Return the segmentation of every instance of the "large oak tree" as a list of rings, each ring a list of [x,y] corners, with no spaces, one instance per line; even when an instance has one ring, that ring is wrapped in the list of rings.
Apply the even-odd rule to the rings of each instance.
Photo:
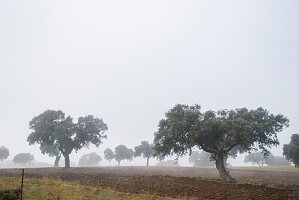
[[[211,154],[212,159],[214,159],[217,168],[221,177],[225,180],[231,182],[235,182],[235,178],[231,177],[225,167],[225,160],[230,154],[231,150],[237,147],[240,151],[244,152],[261,149],[266,155],[268,152],[267,147],[275,146],[279,144],[277,133],[283,130],[284,127],[288,126],[288,119],[282,115],[273,115],[263,108],[259,108],[255,110],[249,110],[245,108],[230,110],[209,111],[201,112],[199,104],[190,106],[178,104],[166,113],[165,118],[160,121],[158,126],[158,130],[155,134],[154,145],[157,152],[166,155],[176,155],[180,156],[191,152],[193,147],[197,147]]]
[[[76,152],[82,148],[87,147],[91,144],[98,146],[102,143],[102,139],[106,138],[105,132],[108,130],[107,126],[102,119],[96,118],[91,115],[84,117],[79,117],[77,123],[74,123],[72,118],[69,116],[66,117],[64,113],[60,110],[57,111],[53,110],[48,110],[30,120],[29,127],[33,132],[26,138],[30,145],[35,144],[35,143],[40,144],[42,152],[45,146],[50,146],[58,148],[59,152],[64,156],[65,160],[65,167],[68,168],[70,167],[70,162],[69,155],[74,151]],[[44,151],[44,153],[47,153],[51,156],[54,151]]]

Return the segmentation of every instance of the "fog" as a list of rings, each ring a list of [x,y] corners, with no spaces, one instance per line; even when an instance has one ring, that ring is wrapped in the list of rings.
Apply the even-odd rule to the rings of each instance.
[[[97,152],[104,159],[103,152],[107,147],[113,149],[121,143],[132,149],[144,140],[152,142],[159,121],[163,118],[165,113],[176,104],[200,104],[203,110],[232,109],[242,107],[253,108],[262,107],[275,114],[281,113],[290,119],[290,126],[278,135],[281,144],[269,150],[275,155],[282,155],[282,145],[290,141],[290,136],[299,131],[299,78],[299,24],[298,1],[254,0],[243,1],[157,0],[146,1],[140,0],[111,0],[107,1],[95,0],[82,1],[72,0],[67,1],[55,0],[16,1],[0,0],[0,122],[0,146],[6,146],[10,151],[9,161],[15,154],[29,152],[34,155],[35,160],[52,164],[54,159],[40,153],[38,145],[29,146],[27,138],[30,133],[28,125],[31,119],[48,109],[61,110],[75,119],[90,114],[103,119],[108,126],[107,138],[99,148],[91,147],[70,155],[71,161],[77,163],[82,155],[91,152]],[[130,162],[123,161],[122,165],[146,165],[145,159],[137,158]],[[237,159],[228,161],[233,165],[243,165],[244,154]],[[190,166],[186,157],[179,160],[181,166]],[[111,163],[103,160],[100,165],[116,165],[115,160]],[[151,159],[150,164],[157,164],[156,159]]]

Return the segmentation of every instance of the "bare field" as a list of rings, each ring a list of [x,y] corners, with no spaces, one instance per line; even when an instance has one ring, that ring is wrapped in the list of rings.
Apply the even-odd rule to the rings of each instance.
[[[246,170],[242,169],[231,169],[231,174],[239,180],[239,184],[232,184],[226,183],[220,180],[217,170],[212,168],[169,167],[100,167],[98,168],[73,168],[69,169],[59,168],[50,168],[26,169],[26,177],[46,177],[57,178],[68,181],[74,181],[82,184],[104,188],[112,189],[116,191],[122,192],[144,194],[152,194],[164,197],[168,197],[188,199],[273,199],[299,199],[299,172],[253,170],[255,169]],[[20,176],[20,169],[0,169],[0,176]]]

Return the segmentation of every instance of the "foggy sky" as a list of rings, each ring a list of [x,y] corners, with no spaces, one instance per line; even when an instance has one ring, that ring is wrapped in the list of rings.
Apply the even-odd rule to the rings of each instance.
[[[240,1],[160,0],[126,0],[93,0],[83,1],[71,0],[67,1],[55,0],[16,1],[0,0],[0,139],[0,145],[10,148],[10,159],[19,152],[32,152],[37,160],[53,163],[54,159],[40,153],[38,145],[28,146],[27,137],[30,133],[28,126],[30,120],[47,109],[60,109],[75,119],[90,114],[102,118],[108,124],[107,140],[98,148],[83,149],[70,157],[75,163],[81,155],[93,151],[102,155],[105,148],[113,148],[120,144],[133,148],[143,140],[152,141],[159,121],[169,109],[178,103],[189,104],[201,104],[202,110],[231,109],[242,107],[254,108],[263,107],[275,114],[281,113],[290,119],[290,127],[279,134],[281,145],[270,152],[281,156],[282,144],[290,142],[290,135],[299,132],[299,111],[298,106],[299,76],[299,1],[257,0]],[[138,159],[130,163],[134,165],[146,164],[144,160]]]

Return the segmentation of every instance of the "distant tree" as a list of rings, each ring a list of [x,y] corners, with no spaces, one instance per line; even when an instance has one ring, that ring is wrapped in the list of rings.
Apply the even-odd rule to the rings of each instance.
[[[14,155],[13,161],[14,163],[19,164],[25,165],[25,164],[29,163],[34,160],[34,156],[32,154],[28,153],[21,153],[17,154],[15,157]]]
[[[3,146],[1,146],[0,149],[0,160],[3,161],[3,160],[8,158],[9,154],[9,149]]]
[[[283,155],[290,161],[294,164],[296,168],[299,167],[299,134],[294,134],[291,136],[291,140],[289,144],[284,144],[283,149]]]
[[[51,157],[55,157],[54,167],[59,167],[59,163],[61,156],[61,154],[59,150],[59,144],[57,143],[55,144],[42,144],[40,145],[40,149],[42,153],[43,154],[47,154]]]
[[[120,145],[115,148],[115,150],[114,157],[117,162],[118,162],[118,166],[120,166],[120,162],[123,160],[129,160],[129,161],[133,159],[134,151],[132,149],[128,149],[125,145]]]
[[[113,151],[109,148],[107,148],[106,150],[105,148],[104,155],[105,159],[109,161],[110,163],[112,159],[114,159],[115,156]]]
[[[189,158],[189,162],[193,164],[195,166],[212,166],[216,164],[212,161],[211,160],[211,154],[204,151],[198,152],[200,151],[192,151],[192,152]]]
[[[266,162],[266,156],[261,152],[253,152],[255,153],[251,153],[245,156],[244,162],[246,163],[250,162],[250,163],[259,165],[260,166],[264,166],[264,165]]]
[[[290,162],[285,159],[285,158],[278,156],[274,156],[274,155],[270,153],[267,155],[265,155],[261,152],[254,152],[256,153],[252,153],[246,156],[245,157],[244,162],[248,163],[249,162],[253,163],[251,164],[256,164],[260,166],[264,166],[264,164],[267,164],[268,166],[277,165],[290,165]]]
[[[242,152],[261,149],[266,155],[268,152],[267,147],[275,146],[279,144],[277,133],[283,130],[288,124],[289,120],[282,115],[273,115],[263,108],[259,108],[255,110],[249,110],[246,108],[231,110],[207,111],[202,113],[199,105],[188,106],[179,104],[174,107],[166,113],[166,117],[159,122],[158,130],[155,134],[154,144],[156,152],[165,155],[175,155],[180,156],[189,153],[193,147],[197,147],[211,154],[212,159],[214,159],[217,168],[221,177],[228,182],[234,182],[236,181],[229,173],[225,167],[225,162],[231,150],[238,146]]]
[[[200,152],[198,151],[192,151],[191,155],[189,157],[189,163],[193,164],[194,166],[198,166],[199,161],[201,156],[200,157]]]
[[[94,152],[88,154],[84,154],[79,160],[79,166],[87,166],[94,167],[99,166],[99,162],[102,160],[101,156]]]
[[[157,166],[168,167],[178,167],[179,165],[178,161],[176,160],[168,160],[166,161],[161,161],[157,163]]]
[[[290,163],[286,158],[279,156],[275,156],[271,154],[265,159],[265,163],[269,166],[282,165],[290,165]]]
[[[77,123],[74,123],[72,118],[70,116],[66,117],[62,111],[48,110],[30,120],[29,126],[32,132],[27,139],[30,145],[37,143],[41,145],[41,150],[47,145],[54,147],[54,149],[57,147],[60,153],[64,156],[65,160],[65,167],[68,168],[70,167],[70,161],[69,156],[73,151],[77,152],[79,150],[84,147],[89,147],[90,144],[93,144],[98,147],[102,143],[102,139],[106,138],[105,132],[108,130],[107,126],[102,119],[98,119],[91,115],[84,117],[79,117]],[[51,151],[43,151],[51,155],[54,153]]]
[[[138,157],[142,156],[147,159],[147,166],[149,166],[149,160],[150,158],[155,156],[155,152],[153,148],[153,145],[148,143],[147,141],[142,141],[140,145],[135,147],[134,150],[135,150],[134,155],[134,157]]]

